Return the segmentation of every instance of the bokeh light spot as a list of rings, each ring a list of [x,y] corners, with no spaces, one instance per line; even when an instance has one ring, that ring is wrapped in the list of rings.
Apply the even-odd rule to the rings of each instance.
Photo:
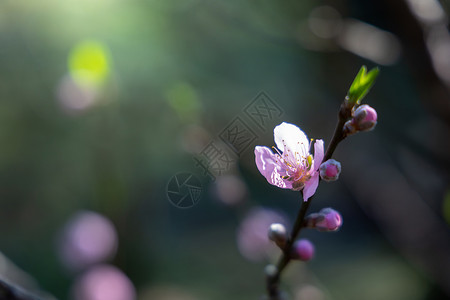
[[[74,289],[74,300],[134,300],[136,297],[136,292],[132,283],[124,273],[115,267],[108,265],[101,265],[95,267],[84,274],[82,276],[76,283]]]
[[[101,215],[94,212],[86,211],[77,213],[69,220],[64,229],[59,244],[59,253],[63,263],[68,268],[72,270],[77,270],[85,268],[93,264],[103,262],[113,256],[116,252],[118,243],[118,239],[116,231],[112,223],[108,219]]]
[[[237,243],[238,249],[242,256],[251,261],[262,261],[270,257],[279,250],[277,248],[269,239],[267,233],[269,228],[272,223],[278,223],[287,224],[286,218],[279,213],[273,210],[261,207],[255,207],[246,215],[239,227],[237,233]]]
[[[345,21],[343,29],[339,37],[338,42],[342,48],[357,55],[370,60],[381,65],[391,65],[397,62],[401,54],[401,45],[397,37],[391,33],[380,29],[376,27],[360,21],[352,19]]]
[[[247,187],[243,180],[237,176],[233,175],[224,175],[218,177],[215,182],[214,187],[215,194],[220,201],[225,204],[233,206],[243,202],[247,194],[248,194]]]
[[[166,97],[169,104],[176,112],[179,115],[180,119],[189,120],[195,120],[201,107],[198,95],[194,88],[189,84],[185,82],[180,82],[171,86],[166,92]]]
[[[110,71],[110,65],[109,52],[106,46],[97,41],[91,40],[87,40],[81,42],[74,46],[69,55],[68,62],[70,74],[77,83],[83,85],[92,85],[97,86],[103,83],[108,78]]]

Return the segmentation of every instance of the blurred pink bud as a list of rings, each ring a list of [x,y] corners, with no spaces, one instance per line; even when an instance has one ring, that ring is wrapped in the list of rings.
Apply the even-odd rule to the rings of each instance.
[[[315,250],[314,246],[309,240],[305,239],[301,239],[297,241],[296,241],[293,248],[293,258],[299,259],[303,261],[308,261],[312,259],[314,255]]]
[[[318,220],[315,225],[316,228],[321,231],[335,231],[339,229],[342,225],[343,221],[343,219],[339,212],[331,208],[323,208],[319,213],[324,217],[320,219],[322,220]]]
[[[288,238],[286,229],[284,225],[279,223],[272,223],[269,228],[268,235],[269,239],[277,244],[280,248],[284,248],[286,244]]]
[[[330,159],[325,162],[321,164],[319,169],[320,171],[320,175],[322,179],[328,182],[337,180],[341,171],[341,164],[337,161],[333,159]]]

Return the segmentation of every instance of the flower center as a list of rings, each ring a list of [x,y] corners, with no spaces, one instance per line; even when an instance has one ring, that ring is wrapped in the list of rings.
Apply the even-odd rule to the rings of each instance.
[[[283,164],[286,171],[286,175],[279,175],[284,180],[292,181],[292,186],[294,190],[301,190],[304,186],[305,182],[311,178],[311,169],[313,161],[313,157],[308,152],[307,155],[308,156],[302,155],[298,152],[292,152],[285,147],[286,152],[282,153],[276,148],[272,147],[277,153],[277,157],[280,163]]]

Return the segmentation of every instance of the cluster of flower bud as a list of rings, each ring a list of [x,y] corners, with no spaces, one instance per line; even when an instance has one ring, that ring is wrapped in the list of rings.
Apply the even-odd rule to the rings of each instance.
[[[304,222],[304,226],[308,228],[314,228],[320,231],[337,231],[341,227],[343,223],[343,219],[339,212],[331,208],[325,208],[316,213],[311,214],[306,217]]]
[[[320,165],[319,170],[320,175],[321,179],[328,182],[337,180],[339,177],[341,170],[341,164],[337,161],[333,159],[329,159]]]
[[[350,135],[356,133],[360,131],[369,131],[373,129],[377,123],[377,114],[376,110],[368,105],[364,104],[359,106],[352,111],[352,119],[348,120],[344,125],[344,131],[346,135]]]
[[[314,246],[309,240],[305,239],[300,239],[293,244],[291,251],[291,259],[298,259],[303,261],[307,261],[311,259],[314,255]],[[269,239],[273,241],[278,247],[284,251],[288,240],[288,237],[286,229],[284,225],[278,223],[274,223],[269,227],[268,234]],[[266,275],[269,276],[276,271],[276,266],[269,265],[266,269]]]

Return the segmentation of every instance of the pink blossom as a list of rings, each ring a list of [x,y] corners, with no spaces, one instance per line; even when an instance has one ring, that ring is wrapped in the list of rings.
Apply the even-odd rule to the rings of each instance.
[[[311,144],[304,132],[295,125],[284,122],[274,128],[274,139],[278,149],[272,147],[277,153],[273,153],[268,147],[258,146],[255,147],[255,158],[257,167],[260,172],[267,180],[271,184],[284,189],[291,189],[297,191],[303,190],[303,198],[306,202],[315,192],[319,182],[319,174],[318,169],[323,159],[324,153],[323,140],[316,140],[314,144],[314,158],[310,153]]]

